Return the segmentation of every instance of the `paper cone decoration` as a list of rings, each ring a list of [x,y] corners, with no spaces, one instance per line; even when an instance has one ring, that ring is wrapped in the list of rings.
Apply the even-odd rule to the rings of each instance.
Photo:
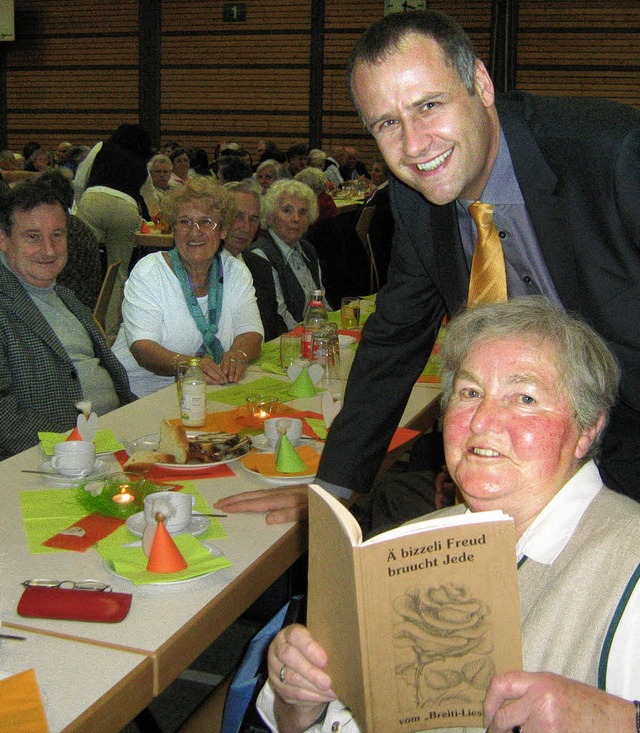
[[[79,431],[77,427],[72,430],[72,431],[66,440],[69,441],[79,441],[83,440],[82,436]]]
[[[300,372],[293,382],[289,390],[289,394],[298,397],[314,397],[317,393],[313,384],[307,368],[302,368]]]
[[[285,434],[279,440],[276,456],[276,471],[283,473],[300,473],[306,470],[306,466],[304,462]]]
[[[147,570],[151,572],[168,573],[172,573],[177,572],[186,568],[187,564],[185,560],[165,526],[163,521],[159,521],[155,533],[147,566]]]

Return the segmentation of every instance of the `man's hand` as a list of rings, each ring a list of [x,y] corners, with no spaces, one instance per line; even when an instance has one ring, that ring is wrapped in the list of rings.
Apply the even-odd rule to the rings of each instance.
[[[214,504],[215,508],[228,513],[241,512],[267,512],[265,519],[268,524],[276,524],[297,521],[306,521],[308,517],[308,485],[300,484],[270,489],[258,490],[246,492],[222,498]]]
[[[488,733],[510,733],[518,725],[524,733],[587,733],[635,733],[635,707],[632,703],[588,685],[551,673],[535,673],[511,672],[494,677],[484,699],[484,719]]]

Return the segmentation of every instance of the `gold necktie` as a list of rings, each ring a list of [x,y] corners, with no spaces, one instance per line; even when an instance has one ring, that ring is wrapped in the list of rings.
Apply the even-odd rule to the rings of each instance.
[[[469,212],[477,225],[478,235],[472,261],[470,281],[468,295],[468,305],[475,305],[483,303],[502,302],[507,300],[507,286],[504,256],[498,231],[493,221],[494,206],[476,201],[469,205]]]

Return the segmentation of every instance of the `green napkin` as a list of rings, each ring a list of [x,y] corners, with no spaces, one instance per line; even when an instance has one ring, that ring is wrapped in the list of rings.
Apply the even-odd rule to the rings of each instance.
[[[20,491],[20,499],[27,544],[30,554],[41,554],[53,552],[65,552],[65,550],[43,546],[42,542],[70,526],[89,513],[88,509],[82,506],[76,497],[76,489],[52,489]],[[184,481],[182,491],[194,495],[196,499],[193,511],[208,513],[211,509],[192,481]],[[200,537],[204,539],[221,539],[227,536],[223,526],[213,517],[211,524]],[[119,544],[133,541],[135,537],[125,526],[101,542],[109,542],[115,536],[125,533]]]
[[[317,418],[305,417],[305,420],[309,426],[313,431],[319,439],[324,440],[327,438],[328,432],[323,418]]]
[[[275,463],[276,471],[283,473],[300,473],[306,470],[306,466],[303,460],[291,443],[286,434],[280,436],[276,452],[276,459]]]
[[[261,366],[266,362],[274,364],[278,364],[280,359],[280,352],[279,339],[276,339],[262,344],[260,354],[252,363],[255,365]]]
[[[43,542],[76,522],[88,514],[87,510],[81,506],[75,496],[75,489],[45,489],[45,490],[19,491],[22,512],[24,520],[27,545],[31,554],[38,554],[56,552],[64,552],[64,550],[41,546]]]
[[[96,549],[116,573],[132,581],[135,585],[150,584],[159,584],[186,580],[207,574],[233,565],[226,557],[213,556],[210,552],[198,539],[189,534],[174,536],[174,541],[187,563],[187,569],[174,573],[160,573],[150,572],[146,570],[148,560],[141,547],[125,547],[120,544],[114,544],[114,538],[126,528],[122,528],[97,544]]]
[[[257,394],[277,398],[279,402],[284,402],[295,399],[289,392],[291,386],[290,382],[279,380],[272,377],[263,377],[247,383],[234,385],[235,386],[207,392],[207,399],[209,400],[237,406],[245,406],[247,397]]]
[[[307,368],[303,367],[293,382],[289,386],[289,394],[295,397],[312,397],[316,395],[317,391],[312,381]]]
[[[112,430],[108,429],[104,430],[98,430],[95,437],[94,442],[96,453],[109,453],[125,449],[124,446],[116,437]],[[65,441],[70,432],[63,433],[49,432],[39,432],[38,437],[45,455],[49,456],[53,455],[53,449],[56,444]]]
[[[286,374],[285,370],[278,365],[270,362],[263,362],[261,365],[261,369],[266,372],[282,375]]]

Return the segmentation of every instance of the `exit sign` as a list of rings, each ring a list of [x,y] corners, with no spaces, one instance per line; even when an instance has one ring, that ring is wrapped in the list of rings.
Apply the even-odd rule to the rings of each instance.
[[[246,3],[225,3],[223,7],[223,22],[242,22],[246,21]]]

